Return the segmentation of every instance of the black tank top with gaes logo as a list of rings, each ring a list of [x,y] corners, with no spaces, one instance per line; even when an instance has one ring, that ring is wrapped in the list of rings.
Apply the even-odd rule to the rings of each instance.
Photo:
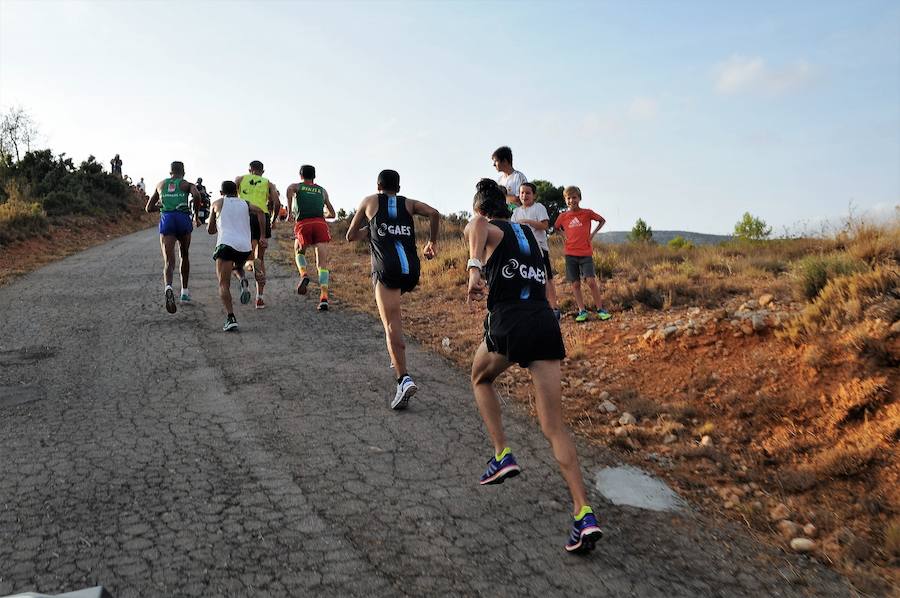
[[[418,279],[420,265],[417,253],[413,216],[406,210],[406,197],[378,194],[378,210],[369,223],[370,241],[373,271],[393,277],[404,277],[408,276]]]
[[[530,302],[542,302],[546,304],[546,274],[544,268],[542,252],[531,230],[526,226],[504,220],[493,220],[489,223],[503,230],[503,238],[483,267],[489,288],[487,307],[489,311],[499,304]]]

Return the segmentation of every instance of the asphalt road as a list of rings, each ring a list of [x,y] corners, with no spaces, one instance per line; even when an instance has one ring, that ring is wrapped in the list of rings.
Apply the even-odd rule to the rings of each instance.
[[[569,498],[536,422],[508,406],[506,423],[524,474],[498,487],[481,487],[476,483],[491,451],[464,374],[410,342],[409,367],[421,389],[406,412],[389,411],[393,382],[380,325],[374,318],[339,308],[323,315],[293,293],[294,273],[271,265],[267,310],[238,306],[239,333],[224,333],[210,255],[213,241],[203,232],[194,234],[192,304],[171,315],[164,312],[157,233],[149,230],[109,242],[39,270],[0,289],[0,549],[0,596],[29,590],[54,593],[103,584],[116,596],[386,596],[423,595],[545,596],[847,596],[851,591],[841,578],[817,564],[752,542],[740,529],[718,527],[692,511],[676,515],[610,505],[593,490],[591,497],[606,534],[592,555],[582,559],[563,552],[569,521]],[[612,458],[607,452],[579,446],[588,482]]]

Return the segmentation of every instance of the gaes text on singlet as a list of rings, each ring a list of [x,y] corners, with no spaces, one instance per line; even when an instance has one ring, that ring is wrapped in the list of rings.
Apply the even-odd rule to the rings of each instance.
[[[406,210],[406,197],[378,194],[378,210],[369,223],[370,241],[373,271],[394,276],[411,276],[418,279],[420,263],[417,253],[414,223],[412,215]]]
[[[183,178],[168,178],[163,181],[161,196],[162,204],[160,208],[160,212],[172,212],[177,211],[190,213],[188,201],[189,192],[181,189]]]
[[[240,198],[249,202],[267,214],[269,213],[268,203],[269,181],[264,177],[252,174],[242,176],[239,192]]]
[[[293,208],[293,214],[296,220],[315,218],[322,218],[324,213],[324,188],[318,185],[314,184],[309,185],[304,183],[300,183],[296,191]]]
[[[541,250],[529,227],[504,220],[493,220],[489,223],[503,230],[503,237],[483,268],[489,289],[487,304],[488,310],[492,310],[496,305],[506,303],[518,303],[524,301],[547,303],[545,291],[546,277]]]

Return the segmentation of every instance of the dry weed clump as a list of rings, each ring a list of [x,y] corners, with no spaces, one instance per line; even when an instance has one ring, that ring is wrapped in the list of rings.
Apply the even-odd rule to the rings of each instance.
[[[852,276],[844,276],[830,281],[821,291],[815,299],[793,323],[788,330],[788,335],[795,339],[808,339],[823,331],[838,331],[859,322],[870,307],[881,305],[887,315],[896,316],[898,311],[889,308],[894,301],[900,299],[900,274],[896,268],[889,266],[878,266],[874,270],[858,273]]]
[[[12,180],[7,183],[5,190],[8,198],[6,202],[0,204],[0,245],[8,244],[15,241],[29,238],[45,232],[48,226],[48,221],[46,215],[38,202],[32,200],[28,187],[23,186]]]
[[[840,427],[854,420],[858,420],[871,413],[888,398],[889,394],[886,377],[880,376],[879,377],[866,379],[855,378],[839,385],[837,392],[826,400],[825,408],[833,427]]]

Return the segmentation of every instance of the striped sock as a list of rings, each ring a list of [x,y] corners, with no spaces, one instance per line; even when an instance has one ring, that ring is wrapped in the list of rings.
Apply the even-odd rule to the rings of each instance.
[[[307,263],[305,255],[305,250],[300,249],[295,254],[295,262],[298,268],[301,277],[307,277]]]
[[[320,290],[320,300],[328,300],[328,290],[330,274],[328,269],[320,268],[319,267],[318,271]]]

